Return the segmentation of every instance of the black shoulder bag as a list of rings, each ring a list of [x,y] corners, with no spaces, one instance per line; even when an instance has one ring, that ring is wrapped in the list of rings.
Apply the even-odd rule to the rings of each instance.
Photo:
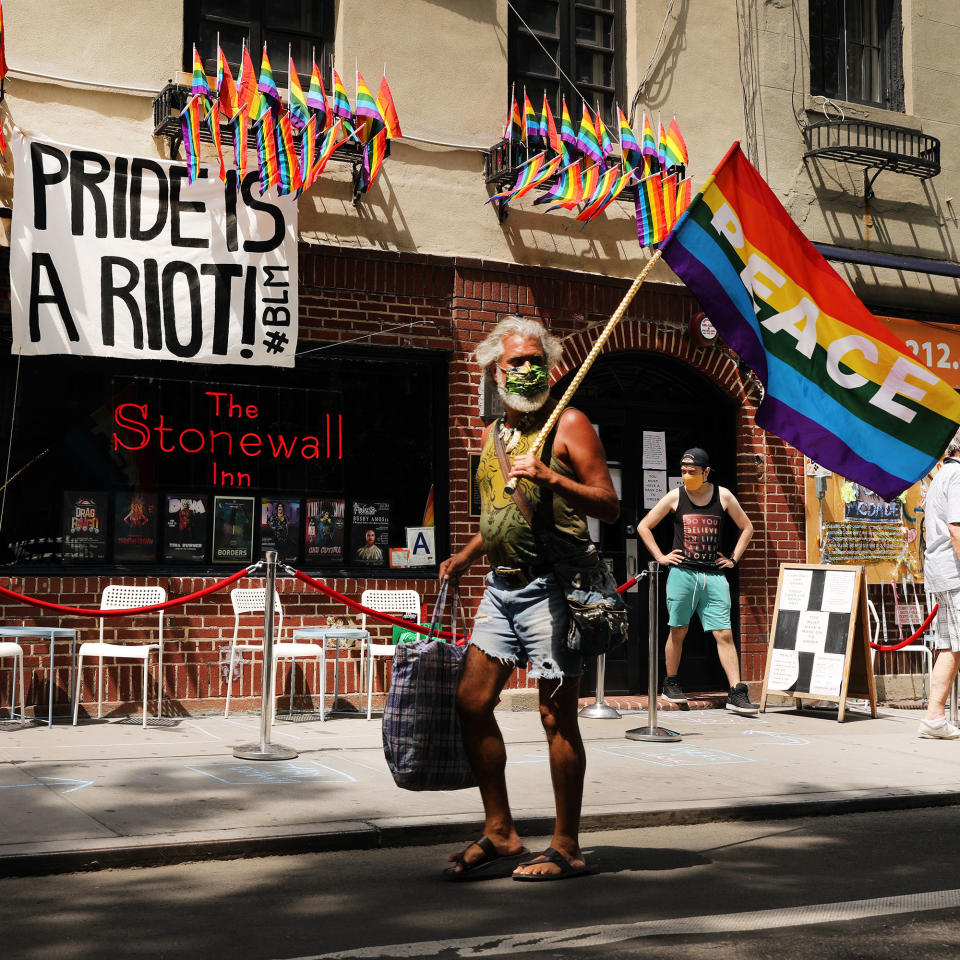
[[[517,484],[512,495],[520,512],[531,528],[564,591],[570,614],[570,623],[566,642],[569,649],[589,657],[605,654],[626,641],[628,633],[628,611],[622,597],[617,593],[615,580],[606,562],[592,542],[585,545],[580,541],[573,542],[562,537],[554,530],[545,531],[543,526],[537,524],[532,506]],[[510,465],[499,429],[494,426],[494,446],[501,472],[505,480],[509,477]],[[553,436],[552,432],[544,447],[543,460],[549,464],[552,452]],[[552,506],[552,491],[546,491],[541,503]]]

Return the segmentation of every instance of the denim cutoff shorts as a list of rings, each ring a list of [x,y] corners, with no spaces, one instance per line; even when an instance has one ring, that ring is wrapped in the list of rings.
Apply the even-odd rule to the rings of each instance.
[[[694,612],[698,615],[704,630],[710,631],[731,629],[730,607],[731,603],[729,584],[723,573],[704,572],[673,566],[668,575],[666,590],[666,599],[670,627],[688,626]]]
[[[477,611],[470,643],[493,659],[522,666],[529,662],[530,668],[528,675],[530,679],[558,679],[581,676],[583,672],[582,655],[566,648],[569,620],[568,608],[564,594],[554,574],[539,577],[522,587],[510,587],[492,572],[486,576],[486,589]]]

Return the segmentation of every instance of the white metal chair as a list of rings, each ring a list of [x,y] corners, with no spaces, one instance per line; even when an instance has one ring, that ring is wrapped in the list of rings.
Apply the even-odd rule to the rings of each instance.
[[[935,645],[935,624],[931,626],[922,638],[916,643],[905,646],[899,652],[918,652],[922,654],[923,666],[923,671],[921,675],[921,703],[925,708],[927,700],[927,691],[932,683],[932,674],[934,658],[933,649]],[[871,641],[879,644],[881,628],[880,619],[873,601],[867,600],[868,612],[872,621],[871,634]],[[874,664],[877,651],[871,646],[871,668]]]
[[[23,659],[24,655],[22,647],[16,642],[0,641],[0,659],[10,657],[14,658],[13,668],[11,672],[10,720],[15,719],[15,712],[18,674],[17,669],[19,660],[20,717],[21,721],[25,719],[25,692]]]
[[[361,605],[379,612],[419,617],[421,606],[420,594],[413,590],[378,590],[372,589],[363,591],[361,598]],[[367,686],[367,720],[372,719],[372,696],[374,659],[378,657],[392,657],[396,648],[394,644],[377,643],[369,635],[362,642],[361,669],[361,690],[365,670]],[[361,626],[363,630],[367,630],[367,615],[363,613]]]
[[[230,593],[235,616],[234,633],[230,648],[225,711],[225,717],[229,716],[233,677],[233,669],[236,651],[264,652],[264,639],[244,641],[239,640],[240,618],[245,615],[259,614],[261,625],[266,603],[266,588],[237,588]],[[292,718],[295,689],[295,661],[299,659],[316,659],[320,660],[321,698],[325,681],[325,646],[321,644],[298,641],[296,634],[291,642],[281,642],[283,626],[283,610],[278,594],[274,591],[274,608],[276,639],[273,648],[275,669],[279,660],[289,659],[291,663],[290,714]],[[272,726],[276,717],[276,683],[272,692],[270,722]]]
[[[147,726],[147,709],[148,667],[151,654],[156,650],[158,657],[157,688],[158,720],[162,714],[163,676],[163,609],[157,612],[158,640],[154,643],[104,642],[104,617],[99,618],[99,641],[83,643],[78,650],[76,689],[74,700],[73,725],[77,724],[80,700],[83,663],[84,658],[96,656],[98,660],[98,718],[102,717],[103,681],[103,656],[119,659],[133,659],[142,661],[143,728]],[[100,606],[101,610],[132,608],[157,604],[167,600],[164,588],[157,586],[133,586],[110,584],[103,590]]]

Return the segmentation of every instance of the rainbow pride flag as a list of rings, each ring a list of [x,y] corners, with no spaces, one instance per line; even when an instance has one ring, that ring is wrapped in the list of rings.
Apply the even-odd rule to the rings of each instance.
[[[511,105],[504,131],[503,139],[508,142],[522,142],[522,117],[516,97],[512,95]]]
[[[265,194],[273,186],[281,184],[275,125],[272,112],[268,110],[262,117],[257,126],[257,147],[260,179],[261,195]]]
[[[892,500],[933,468],[960,422],[960,395],[924,365],[865,306],[800,231],[736,143],[730,149],[661,248],[665,261],[693,292],[727,344],[751,367],[765,388],[755,423],[787,441],[819,464]]]
[[[345,130],[342,118],[338,118],[328,129],[317,158],[315,168],[312,172],[313,182],[321,175],[330,158],[338,146],[350,139],[350,133]]]
[[[599,179],[591,196],[587,200],[585,194],[585,205],[575,219],[584,222],[588,221],[596,215],[607,196],[611,193],[615,186],[621,169],[617,166],[613,166],[604,172]]]
[[[238,187],[247,174],[248,126],[246,112],[241,106],[229,121],[233,137],[234,151],[234,160],[238,178]]]
[[[645,112],[643,116],[642,135],[642,152],[645,157],[657,158],[657,144],[649,117]]]
[[[281,107],[282,101],[272,73],[272,67],[268,56],[266,42],[263,47],[261,66],[258,83],[258,89],[268,102],[271,107],[277,110]]]
[[[592,118],[586,104],[584,104],[582,118],[577,138],[576,146],[584,156],[588,157],[596,163],[602,163],[603,157]]]
[[[561,143],[556,126],[554,117],[547,99],[546,93],[544,91],[542,109],[539,124],[539,136],[557,153],[561,153]]]
[[[620,142],[622,161],[625,172],[643,166],[643,156],[641,148],[621,108],[617,107],[620,132]]]
[[[279,168],[280,180],[278,191],[278,195],[295,193],[301,189],[302,185],[299,169],[299,159],[296,152],[294,140],[293,122],[289,112],[284,112],[280,117],[277,128],[277,160]]]
[[[385,73],[382,77],[377,97],[377,104],[387,128],[387,138],[402,138],[402,132],[397,111]]]
[[[548,192],[533,201],[534,206],[549,203],[553,204],[548,210],[564,207],[568,209],[582,201],[582,181],[580,169],[580,159],[559,170],[558,180]]]
[[[226,183],[226,171],[223,154],[220,124],[221,118],[220,108],[218,103],[214,102],[211,106],[207,114],[206,120],[215,148],[219,164],[218,177],[222,182]]]
[[[363,117],[363,128],[361,136],[364,141],[369,141],[378,130],[385,127],[385,122],[376,101],[361,74],[357,70],[357,90],[355,114],[359,123],[359,118]]]
[[[593,198],[602,170],[601,166],[597,163],[595,163],[585,170],[582,176],[581,191],[581,200],[577,202],[589,202]]]
[[[664,208],[665,228],[668,233],[672,229],[678,220],[677,209],[677,177],[675,174],[665,175],[661,172],[662,187],[664,200]]]
[[[535,111],[525,90],[524,91],[524,114],[523,135],[522,139],[525,144],[531,144],[532,140],[539,137],[539,122]]]
[[[658,117],[657,158],[661,169],[666,169],[667,165],[666,148],[666,131]]]
[[[689,158],[686,144],[675,117],[673,117],[664,137],[664,146],[665,164],[667,168],[689,164]]]
[[[363,192],[368,191],[375,181],[381,169],[386,155],[387,135],[385,125],[363,148],[363,162],[361,176],[361,181]]]
[[[329,127],[332,121],[332,111],[327,99],[322,79],[318,65],[314,59],[309,87],[306,97],[307,106],[324,114],[324,121],[322,129]]]
[[[195,44],[193,46],[193,66],[191,94],[211,98],[211,93],[204,66],[201,58]]]
[[[611,188],[597,201],[580,214],[577,219],[588,223],[609,206],[637,176],[635,170],[628,170],[619,175]],[[618,168],[614,166],[613,171],[618,172]]]
[[[305,190],[312,186],[318,176],[315,172],[317,156],[316,140],[317,136],[317,116],[313,114],[304,129],[301,142],[301,152],[299,169],[302,189]]]
[[[613,155],[614,151],[613,146],[606,129],[599,107],[596,112],[596,130],[598,142],[600,143],[601,151],[604,160]]]
[[[200,128],[203,117],[203,110],[201,102],[201,95],[193,95],[181,113],[181,124],[188,175],[188,183],[193,184],[199,178],[200,156]]]
[[[515,186],[489,198],[485,203],[489,203],[495,200],[500,200],[504,205],[514,199],[523,196],[555,173],[562,159],[558,155],[547,163],[546,152],[542,152],[519,166],[520,172]]]
[[[352,123],[353,119],[353,112],[342,80],[336,70],[333,70],[332,111],[334,114],[343,119],[348,123]]]
[[[659,172],[642,179],[637,187],[635,203],[638,239],[641,247],[652,247],[662,241],[667,234],[665,212],[663,208],[663,192],[661,178]]]
[[[678,184],[676,214],[676,218],[679,219],[690,204],[692,196],[692,178],[688,177]]]
[[[257,77],[248,48],[244,43],[237,84],[238,90],[238,99],[240,107],[247,112],[249,118],[254,119],[256,115],[255,111],[260,95],[257,89]]]
[[[218,48],[217,83],[217,91],[221,112],[224,116],[231,118],[237,111],[239,104],[237,88],[228,62],[221,48]]]
[[[562,103],[561,117],[560,136],[562,143],[566,144],[573,148],[577,148],[577,138],[567,106],[564,97]]]
[[[301,83],[298,76],[292,56],[290,56],[288,70],[288,109],[293,125],[299,129],[303,129],[309,121],[311,116],[307,100],[303,92]]]
[[[2,2],[0,4],[0,79],[3,79],[7,74],[8,70],[5,55],[5,39],[6,35],[3,26]],[[4,157],[6,152],[6,144],[4,139],[3,148]],[[0,130],[0,137],[2,137],[2,130]]]

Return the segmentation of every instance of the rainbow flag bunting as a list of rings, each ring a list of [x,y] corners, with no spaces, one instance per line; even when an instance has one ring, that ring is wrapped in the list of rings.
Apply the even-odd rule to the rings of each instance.
[[[692,196],[692,178],[689,177],[678,183],[676,216],[678,220],[690,204]]]
[[[244,43],[237,84],[239,105],[247,114],[250,119],[254,119],[256,102],[261,97],[257,88],[257,77],[248,48]]]
[[[642,152],[645,157],[653,158],[657,158],[657,145],[650,120],[645,112],[643,116],[642,135]]]
[[[960,423],[960,397],[873,316],[793,222],[765,182],[735,143],[696,197],[662,247],[663,258],[693,292],[726,343],[736,351],[762,382],[765,391],[755,416],[758,426],[779,436],[822,466],[891,500],[930,472]]]
[[[671,121],[664,138],[664,151],[666,166],[668,168],[681,165],[688,165],[689,159],[686,144],[675,117]]]
[[[234,160],[238,178],[238,187],[245,178],[247,173],[248,129],[248,120],[246,112],[241,106],[229,121],[233,137],[234,153]]]
[[[0,79],[3,79],[7,74],[8,70],[5,55],[5,39],[6,35],[3,26],[2,2],[0,4]],[[3,149],[4,159],[5,163],[6,144],[4,139]],[[0,130],[0,138],[2,138],[2,130]]]
[[[272,67],[268,56],[266,43],[264,43],[258,85],[258,89],[273,109],[279,111],[282,101],[272,73]]]
[[[348,123],[352,123],[354,115],[342,80],[336,70],[333,71],[332,112],[336,115],[344,120]]]
[[[299,160],[295,149],[293,124],[290,112],[284,112],[279,119],[277,129],[277,160],[279,168],[280,180],[278,194],[283,195],[295,193],[301,189],[302,185],[299,169]]]
[[[602,163],[603,157],[592,118],[586,104],[584,104],[582,118],[577,138],[577,147],[584,156],[588,157],[596,163]]]
[[[272,112],[267,110],[257,125],[257,146],[261,194],[265,194],[272,187],[281,183],[275,125]]]
[[[539,138],[539,120],[526,92],[524,90],[524,111],[523,142],[530,145],[533,139]]]
[[[620,171],[619,167],[614,166],[604,172],[598,181],[592,195],[587,200],[585,195],[585,203],[584,207],[577,216],[576,220],[585,222],[593,218],[599,210],[601,205],[609,193],[611,193],[616,184]]]
[[[384,74],[381,81],[377,97],[377,103],[386,126],[388,139],[401,138],[402,134],[398,115],[389,85]]]
[[[226,171],[223,154],[220,124],[221,116],[219,104],[214,102],[207,113],[206,121],[214,144],[219,164],[218,177],[222,182],[226,183]]]
[[[332,123],[332,111],[327,99],[319,68],[314,59],[309,87],[306,97],[307,106],[325,115],[322,129],[326,129]]]
[[[382,167],[386,153],[387,141],[386,127],[382,127],[376,135],[364,146],[361,179],[362,188],[364,192],[368,191],[375,181]]]
[[[553,114],[544,91],[542,109],[539,124],[539,134],[544,141],[557,153],[561,153],[561,143],[556,126]]]
[[[562,143],[566,144],[573,148],[577,148],[577,138],[567,106],[564,97],[562,103],[561,117],[560,136]]]
[[[511,110],[506,123],[503,140],[510,142],[521,142],[523,138],[523,120],[515,95],[512,99]]]
[[[596,113],[596,128],[597,138],[601,148],[601,152],[604,160],[610,157],[614,153],[613,146],[606,129],[599,107]]]
[[[625,172],[643,166],[643,156],[641,148],[622,110],[617,106],[620,134],[620,142],[622,161]]]
[[[211,96],[211,92],[203,63],[195,44],[193,46],[193,66],[191,94],[205,97],[209,99]]]
[[[203,117],[203,112],[201,95],[193,95],[181,113],[181,123],[184,147],[188,172],[188,183],[193,184],[199,178],[200,156],[200,128]]]
[[[350,139],[350,135],[345,129],[342,119],[338,118],[327,131],[316,161],[316,168],[311,174],[314,182],[323,172],[328,161],[338,146]]]
[[[316,144],[317,132],[317,116],[313,114],[304,129],[301,141],[301,153],[299,171],[303,191],[307,189],[315,182],[318,175],[316,171],[317,148]]]
[[[303,129],[307,124],[311,116],[310,110],[299,79],[292,56],[290,56],[288,71],[288,109],[293,125],[298,129]]]
[[[666,219],[663,207],[663,192],[661,178],[658,172],[642,179],[637,187],[635,202],[638,238],[641,247],[653,247],[664,239],[667,232],[665,228]]]
[[[237,111],[239,103],[237,88],[230,68],[222,49],[218,46],[217,71],[217,88],[218,100],[222,114],[231,119]]]
[[[563,206],[569,209],[582,201],[582,182],[580,168],[580,159],[575,162],[560,169],[558,180],[548,192],[533,201],[534,205],[550,203],[554,204],[548,210]]]

